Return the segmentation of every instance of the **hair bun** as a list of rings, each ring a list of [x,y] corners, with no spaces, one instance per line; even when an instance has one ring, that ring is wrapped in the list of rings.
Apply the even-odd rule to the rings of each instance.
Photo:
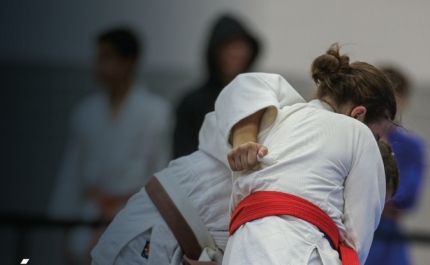
[[[325,79],[328,78],[329,80],[334,79],[338,76],[337,74],[341,72],[347,72],[346,68],[349,69],[349,57],[345,55],[341,56],[339,52],[340,48],[338,44],[333,44],[327,51],[326,53],[316,58],[313,62],[311,68],[312,77],[316,83]]]

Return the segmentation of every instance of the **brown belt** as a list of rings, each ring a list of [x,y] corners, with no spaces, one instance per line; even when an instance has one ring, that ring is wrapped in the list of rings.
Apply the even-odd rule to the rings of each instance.
[[[152,177],[145,186],[145,188],[150,198],[169,227],[177,240],[184,253],[184,263],[187,265],[217,265],[217,263],[210,261],[198,261],[202,250],[194,233],[189,225],[166,191],[156,177]]]

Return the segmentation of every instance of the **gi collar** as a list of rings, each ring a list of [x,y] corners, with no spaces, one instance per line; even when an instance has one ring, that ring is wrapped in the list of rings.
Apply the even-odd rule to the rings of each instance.
[[[322,100],[318,99],[314,99],[309,102],[309,104],[319,108],[327,110],[332,112],[337,113],[328,103]]]

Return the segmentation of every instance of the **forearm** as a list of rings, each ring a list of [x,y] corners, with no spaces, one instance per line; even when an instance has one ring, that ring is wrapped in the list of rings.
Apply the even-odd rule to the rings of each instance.
[[[248,117],[257,111],[271,107],[275,110],[271,115],[265,115],[264,120],[264,126],[270,126],[276,118],[279,108],[297,103],[301,103],[305,102],[295,90],[289,85],[287,81],[280,76],[275,74],[252,73],[238,75],[228,86],[226,86],[220,94],[215,103],[215,111],[218,128],[226,143],[232,143],[230,136],[233,128],[240,121],[246,117]]]
[[[233,126],[229,138],[233,148],[227,155],[227,159],[229,163],[230,167],[233,171],[239,171],[249,169],[253,167],[258,163],[257,156],[261,158],[265,156],[268,152],[266,147],[258,143],[258,137],[259,129],[262,117],[266,109],[264,108],[245,118],[240,121]]]
[[[233,126],[230,136],[230,144],[232,144],[232,147],[235,148],[244,143],[251,142],[257,143],[258,139],[259,128],[262,117],[266,109],[262,109],[251,115],[243,119]]]

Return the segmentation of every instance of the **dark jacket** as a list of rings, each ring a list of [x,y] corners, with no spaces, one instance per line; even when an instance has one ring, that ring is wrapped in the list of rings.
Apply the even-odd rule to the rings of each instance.
[[[259,44],[256,38],[251,35],[240,22],[233,18],[228,16],[223,16],[216,23],[211,33],[206,55],[207,66],[209,77],[207,81],[202,85],[195,89],[184,97],[177,110],[176,125],[174,136],[174,158],[190,154],[198,149],[198,134],[206,114],[214,110],[214,103],[219,94],[226,84],[221,81],[219,67],[217,64],[218,51],[223,42],[233,37],[241,36],[246,38],[250,43],[253,48],[252,56],[247,71],[251,67],[259,52]]]

